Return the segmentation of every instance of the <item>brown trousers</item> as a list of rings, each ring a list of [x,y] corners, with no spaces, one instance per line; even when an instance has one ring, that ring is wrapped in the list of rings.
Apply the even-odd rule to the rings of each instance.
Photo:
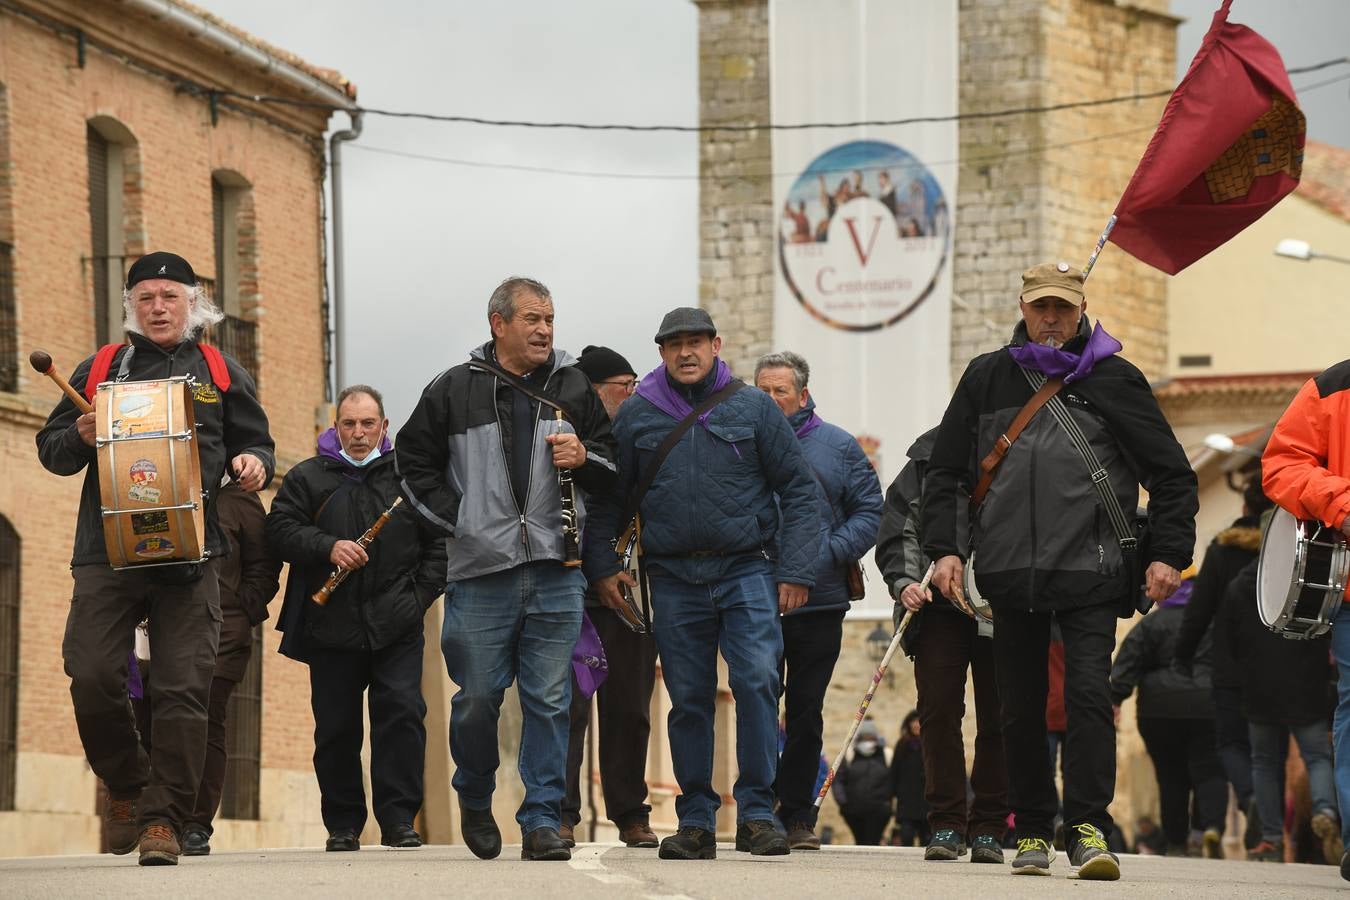
[[[168,824],[180,832],[193,808],[206,754],[207,706],[221,623],[217,578],[210,567],[199,581],[184,586],[158,583],[151,569],[115,571],[101,564],[74,567],[74,588],[62,649],[79,734],[91,769],[106,784],[113,799],[140,796],[139,824]],[[149,616],[155,684],[151,697],[155,733],[152,754],[142,748],[127,693],[128,659],[133,647],[135,625]]]

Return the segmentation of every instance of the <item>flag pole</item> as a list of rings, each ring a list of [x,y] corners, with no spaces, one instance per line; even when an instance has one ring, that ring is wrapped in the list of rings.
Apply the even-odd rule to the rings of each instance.
[[[1088,260],[1083,272],[1084,282],[1087,279],[1096,263],[1097,259],[1117,221],[1117,216],[1113,214],[1108,220],[1105,227],[1098,240],[1095,247]]]

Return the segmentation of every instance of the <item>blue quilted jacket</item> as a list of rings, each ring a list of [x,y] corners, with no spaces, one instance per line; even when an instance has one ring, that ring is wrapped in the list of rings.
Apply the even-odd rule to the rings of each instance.
[[[748,556],[767,555],[774,563],[777,582],[814,585],[819,544],[819,525],[815,481],[805,463],[799,443],[787,419],[767,395],[748,385],[718,404],[703,423],[692,426],[667,456],[642,502],[642,542],[646,563],[692,584],[717,581]],[[586,574],[592,581],[618,572],[619,564],[610,544],[617,530],[620,510],[658,447],[678,422],[638,394],[621,405],[612,428],[618,447],[619,478],[616,490],[593,505],[584,540]],[[712,377],[690,389],[676,386],[694,406],[707,394]],[[782,524],[775,501],[775,493],[782,507]]]
[[[807,604],[788,614],[848,608],[850,603],[845,580],[846,567],[864,556],[876,543],[883,501],[879,480],[875,470],[853,436],[840,427],[823,422],[799,440],[805,457],[815,476],[820,518],[819,549],[815,582]],[[798,429],[816,407],[810,399],[807,406],[789,418],[789,424]]]

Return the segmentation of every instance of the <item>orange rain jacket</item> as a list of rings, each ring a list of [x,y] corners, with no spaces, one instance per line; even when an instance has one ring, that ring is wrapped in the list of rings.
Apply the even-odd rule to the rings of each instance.
[[[1330,527],[1341,528],[1350,512],[1350,359],[1333,366],[1305,383],[1277,423],[1263,456],[1263,488],[1269,498],[1301,519],[1318,520]]]

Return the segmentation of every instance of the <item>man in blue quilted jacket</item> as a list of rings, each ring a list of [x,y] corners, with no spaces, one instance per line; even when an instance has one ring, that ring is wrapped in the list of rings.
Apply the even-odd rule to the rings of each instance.
[[[722,343],[706,310],[679,307],[665,316],[655,337],[664,363],[642,379],[633,398],[620,408],[613,424],[619,459],[619,485],[593,512],[585,540],[587,574],[606,606],[621,606],[620,584],[634,584],[610,548],[623,510],[636,500],[642,523],[642,545],[654,612],[654,630],[672,710],[667,721],[674,769],[682,794],[676,801],[680,830],[662,841],[658,855],[664,859],[715,859],[715,816],[721,800],[712,782],[718,647],[727,662],[736,713],[738,777],[733,790],[737,808],[736,849],[758,855],[788,854],[787,841],[772,826],[773,789],[777,760],[777,712],[782,635],[778,616],[804,605],[815,582],[820,525],[814,481],[788,419],[766,394],[734,381],[728,366],[717,357]],[[633,498],[635,487],[652,465],[663,442],[682,421],[698,414],[668,452],[641,498]]]
[[[755,385],[771,397],[787,417],[797,437],[814,478],[820,516],[819,547],[815,582],[806,604],[782,617],[786,737],[775,784],[779,817],[787,827],[787,840],[791,850],[819,850],[820,840],[814,832],[816,810],[813,804],[823,737],[822,705],[840,651],[843,618],[851,600],[846,573],[876,542],[883,500],[877,474],[855,438],[842,428],[821,420],[808,387],[810,368],[804,358],[790,351],[762,356],[755,365]]]

